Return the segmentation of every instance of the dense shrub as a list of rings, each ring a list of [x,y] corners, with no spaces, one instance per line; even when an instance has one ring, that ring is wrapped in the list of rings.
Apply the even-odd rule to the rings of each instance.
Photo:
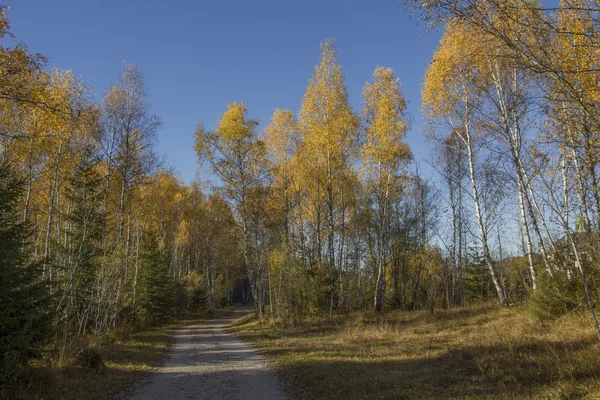
[[[541,320],[553,320],[567,314],[576,308],[585,305],[585,296],[582,282],[577,274],[569,279],[566,274],[560,273],[556,273],[552,278],[548,273],[543,273],[538,275],[538,289],[531,291],[529,302],[529,309],[533,316]]]

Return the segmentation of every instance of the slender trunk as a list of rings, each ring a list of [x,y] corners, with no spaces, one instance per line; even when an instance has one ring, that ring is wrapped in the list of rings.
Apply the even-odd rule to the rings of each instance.
[[[33,185],[33,138],[31,138],[30,141],[28,163],[27,185],[26,192],[26,197],[23,215],[23,221],[26,222],[28,221],[29,205],[30,205],[32,189]]]
[[[561,151],[561,170],[563,189],[563,203],[564,225],[569,227],[569,210],[570,212],[569,203],[568,185],[567,174],[567,165],[566,161],[564,147]],[[568,280],[572,280],[572,270],[570,260],[569,252],[566,252],[565,267],[566,272]]]
[[[501,305],[506,306],[508,305],[505,290],[498,273],[496,267],[493,262],[488,245],[487,233],[485,228],[481,209],[479,196],[475,173],[474,158],[471,139],[469,132],[466,132],[466,143],[471,184],[476,215],[476,218],[484,253],[484,259],[487,265]]]
[[[330,155],[330,150],[327,148],[327,192],[328,222],[328,249],[330,272],[330,315],[333,315],[334,308],[337,303],[337,280],[335,260],[334,237],[335,222],[334,221],[334,205],[333,182]]]
[[[596,171],[596,164],[597,148],[590,138],[591,133],[589,125],[586,120],[584,127],[584,135],[585,139],[584,152],[585,156],[584,163],[591,181],[591,190],[596,209],[596,224],[600,224],[600,192],[598,179]],[[591,230],[591,225],[586,228]]]
[[[533,290],[537,290],[537,274],[534,263],[533,258],[533,252],[531,239],[525,211],[524,197],[522,180],[518,176],[518,192],[519,206],[521,221],[521,228],[523,233],[523,237],[525,246],[524,248],[525,254],[527,258],[529,266],[532,285]]]
[[[59,177],[61,156],[62,156],[62,142],[59,146],[58,151],[56,158],[55,172],[51,189],[48,212],[48,218],[46,230],[44,257],[43,264],[42,277],[45,278],[47,273],[47,269],[50,255],[50,244],[52,224],[53,220],[55,199],[57,190]],[[47,275],[51,275],[50,271]]]
[[[270,265],[267,260],[268,274],[269,296],[270,309],[271,315],[271,319],[274,319],[275,317],[274,311],[273,308],[273,298],[272,294],[271,277],[271,270]]]
[[[591,227],[589,216],[589,208],[587,199],[585,185],[585,179],[583,176],[583,169],[580,164],[576,151],[576,147],[573,139],[574,135],[569,124],[567,124],[567,144],[571,151],[570,157],[576,174],[577,180],[576,192],[580,201],[585,221],[587,227]],[[567,122],[568,121],[568,117],[565,111],[567,106],[563,104],[563,116]]]
[[[519,94],[517,71],[513,68],[511,77],[512,85],[512,94],[513,100],[512,105],[507,104],[503,82],[500,78],[501,73],[498,63],[493,63],[495,73],[491,73],[494,78],[496,93],[498,97],[498,105],[502,118],[503,124],[505,131],[503,133],[508,142],[511,153],[512,159],[517,175],[517,188],[519,197],[521,216],[521,223],[523,227],[525,236],[528,254],[528,259],[532,280],[532,285],[535,291],[536,285],[536,274],[535,267],[533,263],[531,240],[527,220],[524,214],[525,204],[529,214],[529,218],[538,241],[540,250],[545,267],[550,275],[552,274],[543,238],[538,227],[538,221],[534,213],[531,200],[528,194],[533,198],[534,196],[531,186],[531,182],[527,175],[521,156],[521,148],[522,136],[520,128],[520,120],[518,106],[516,102]],[[540,212],[540,218],[543,219],[543,215]]]
[[[376,292],[374,305],[375,311],[380,312],[382,311],[385,297],[386,283],[386,273],[387,243],[386,236],[388,228],[387,226],[388,216],[389,196],[391,181],[391,173],[388,173],[386,179],[385,189],[384,189],[382,198],[380,202],[380,210],[379,227],[377,249],[377,255],[378,273],[376,285]]]
[[[124,171],[123,178],[121,189],[119,207],[119,216],[118,237],[118,241],[121,241],[123,237],[124,231],[125,206],[125,200],[127,188],[127,173]]]

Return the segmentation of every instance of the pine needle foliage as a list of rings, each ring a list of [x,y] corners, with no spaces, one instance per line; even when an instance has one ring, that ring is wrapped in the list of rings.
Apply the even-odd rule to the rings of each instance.
[[[19,204],[23,191],[23,182],[16,177],[8,162],[1,160],[0,165],[0,387],[8,386],[16,375],[19,368],[26,364],[29,359],[39,354],[43,345],[51,338],[53,315],[50,310],[51,298],[47,282],[40,280],[40,264],[28,262],[27,242],[30,230],[28,224],[22,220],[19,210]]]

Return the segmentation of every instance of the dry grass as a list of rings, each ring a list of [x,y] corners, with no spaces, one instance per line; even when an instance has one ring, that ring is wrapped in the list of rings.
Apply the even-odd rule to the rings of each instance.
[[[312,319],[293,329],[250,321],[235,328],[241,337],[257,345],[282,373],[291,393],[299,398],[314,399],[404,399],[412,398],[465,399],[576,399],[583,398],[600,399],[600,347],[587,314],[571,315],[551,324],[544,325],[532,319],[524,308],[502,309],[494,305],[479,305],[437,312],[432,316],[424,312],[392,312],[382,315],[359,313],[339,317]]]
[[[11,394],[8,398],[31,399],[97,400],[124,398],[126,393],[141,377],[150,372],[162,359],[168,347],[171,337],[171,331],[186,324],[209,318],[208,316],[188,315],[168,324],[123,331],[113,337],[111,343],[95,344],[89,339],[74,343],[70,348],[63,352],[62,361],[58,362],[58,355],[35,363],[23,373],[22,381],[27,382],[27,386]],[[95,346],[103,358],[106,368],[98,371],[74,366],[75,356],[79,349],[89,345]],[[224,315],[231,310],[220,310],[212,318]],[[53,367],[46,366],[54,363]]]

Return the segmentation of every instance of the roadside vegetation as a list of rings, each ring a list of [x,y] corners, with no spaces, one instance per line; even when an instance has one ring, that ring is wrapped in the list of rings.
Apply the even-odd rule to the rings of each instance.
[[[121,398],[126,398],[130,389],[156,366],[160,363],[171,341],[172,332],[183,326],[211,318],[217,318],[230,312],[231,308],[224,308],[215,311],[211,316],[205,313],[196,315],[190,314],[182,315],[169,323],[124,328],[101,340],[91,336],[83,337],[60,350],[62,354],[48,349],[44,358],[33,361],[27,368],[22,369],[17,377],[17,384],[3,394],[5,398],[16,399],[30,399],[99,400]]]
[[[583,312],[576,312],[550,323],[540,323],[524,307],[502,308],[494,304],[487,303],[431,313],[423,311],[394,311],[378,314],[371,312],[359,312],[331,317],[310,318],[291,328],[247,318],[234,324],[237,335],[257,346],[280,372],[287,389],[300,399],[403,399],[424,398],[447,399],[572,399],[600,397],[600,348],[588,315]]]
[[[108,398],[149,369],[166,348],[167,332],[178,316],[215,310],[232,304],[233,288],[243,277],[239,253],[235,251],[237,238],[231,223],[232,213],[221,195],[204,193],[197,184],[185,185],[173,171],[164,167],[154,148],[161,121],[150,108],[141,68],[128,63],[100,102],[89,87],[69,70],[47,69],[47,57],[32,52],[10,33],[9,7],[0,4],[0,183],[0,399],[33,398],[85,399]]]

